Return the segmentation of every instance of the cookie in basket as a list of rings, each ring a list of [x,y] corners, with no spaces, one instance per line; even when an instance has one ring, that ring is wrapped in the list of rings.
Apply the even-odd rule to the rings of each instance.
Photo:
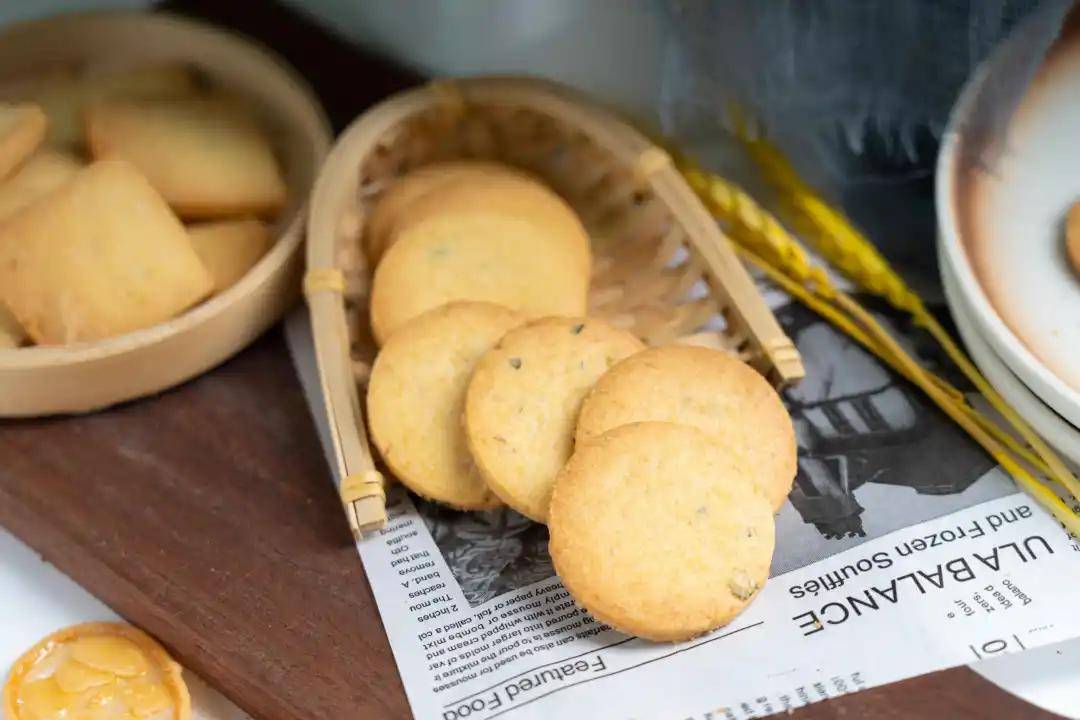
[[[246,215],[272,217],[285,206],[286,186],[268,138],[252,117],[236,103],[216,98],[175,101],[131,101],[100,103],[88,107],[85,114],[87,139],[93,159],[123,159],[136,166],[181,217],[191,219],[210,219]]]
[[[597,379],[616,362],[645,348],[642,342],[631,334],[595,319],[550,317],[538,320],[510,331],[478,364],[468,388],[465,406],[465,427],[471,452],[487,484],[503,502],[535,521],[546,522],[554,478],[571,455],[576,419],[582,401]]]
[[[363,236],[363,246],[371,267],[375,266],[390,243],[394,225],[405,216],[410,205],[448,181],[479,174],[500,176],[513,175],[524,177],[520,171],[502,164],[475,160],[458,160],[435,163],[418,168],[391,183],[379,198],[367,220]]]
[[[585,314],[590,276],[578,252],[556,233],[530,217],[498,212],[448,212],[427,217],[398,231],[395,240],[383,256],[374,274],[370,303],[371,328],[380,346],[401,325],[426,311],[452,301],[463,300],[492,302],[519,311],[530,318],[551,315],[577,316]]]
[[[466,389],[477,362],[508,331],[522,322],[521,315],[492,303],[458,302],[433,309],[407,323],[382,347],[374,362],[368,382],[367,411],[372,438],[385,463],[405,486],[422,496],[458,509],[487,509],[501,504],[484,482],[469,453],[462,420]]]
[[[0,104],[0,179],[8,177],[43,143],[46,135],[48,123],[45,113],[39,106],[27,103],[15,105],[11,104]]]
[[[169,319],[209,295],[213,282],[192,248],[185,229],[140,172],[125,162],[99,162],[80,170],[72,180],[0,225],[0,296],[33,341],[44,345],[99,339],[148,326]]]
[[[580,444],[618,426],[641,421],[664,421],[694,426],[713,436],[748,468],[752,468],[760,488],[777,510],[789,494],[796,473],[797,447],[792,421],[778,394],[764,378],[749,366],[723,351],[693,346],[671,345],[647,350],[617,364],[597,382],[583,403],[577,424],[576,440]]]
[[[194,249],[214,280],[214,292],[222,292],[240,279],[267,251],[273,242],[267,225],[255,218],[198,223],[188,227],[189,236]]]
[[[72,155],[46,149],[35,153],[10,177],[0,183],[0,220],[5,219],[24,207],[34,202],[74,177],[83,164]]]
[[[589,236],[574,210],[558,195],[540,181],[507,166],[486,163],[457,173],[415,198],[401,209],[390,228],[384,251],[400,237],[406,236],[411,228],[419,226],[430,220],[451,216],[466,217],[475,216],[486,217],[499,216],[530,221],[544,230],[545,235],[552,241],[564,243],[588,272],[591,266],[591,252]]]
[[[752,468],[698,429],[669,423],[645,422],[618,427],[579,447],[556,480],[549,513],[550,553],[558,575],[575,600],[599,620],[623,632],[658,641],[683,641],[726,624],[745,608],[767,580],[774,547],[774,522],[771,504],[754,488]]]

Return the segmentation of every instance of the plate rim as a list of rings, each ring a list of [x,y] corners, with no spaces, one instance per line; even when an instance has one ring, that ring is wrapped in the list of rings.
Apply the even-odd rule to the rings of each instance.
[[[1080,464],[1080,428],[1073,427],[1050,406],[1042,401],[994,352],[992,347],[979,333],[959,289],[953,266],[943,252],[940,241],[938,247],[939,268],[945,297],[959,334],[972,359],[990,383],[1024,418],[1041,437],[1072,462]]]
[[[1035,356],[1005,323],[993,306],[975,273],[962,241],[956,205],[960,153],[965,139],[960,131],[971,114],[980,92],[999,65],[1015,52],[1017,43],[1024,38],[1023,34],[1015,34],[1008,39],[981,64],[965,85],[951,112],[943,138],[935,170],[935,202],[938,225],[939,258],[943,256],[949,259],[958,293],[964,297],[970,310],[970,320],[979,330],[979,335],[993,350],[998,358],[1043,402],[1074,426],[1080,426],[1080,390],[1073,388]]]

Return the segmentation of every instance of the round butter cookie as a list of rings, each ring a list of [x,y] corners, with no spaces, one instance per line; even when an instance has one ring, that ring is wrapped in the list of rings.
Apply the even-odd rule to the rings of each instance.
[[[462,419],[466,389],[476,363],[507,331],[523,322],[519,314],[491,303],[459,302],[436,308],[406,324],[380,351],[373,365],[368,384],[367,413],[372,438],[385,463],[405,486],[422,496],[458,509],[487,509],[501,504],[485,484],[468,451]]]
[[[631,334],[600,321],[581,318],[546,317],[512,330],[480,360],[469,385],[465,406],[465,425],[469,448],[487,484],[503,502],[533,520],[546,523],[553,479],[571,455],[576,421],[582,400],[599,377],[618,361],[645,348],[642,342]]]
[[[363,246],[371,267],[375,267],[390,241],[393,227],[412,203],[448,181],[476,175],[487,176],[511,176],[525,178],[524,173],[503,164],[472,160],[460,160],[436,163],[420,167],[393,182],[381,196],[375,205],[367,222],[363,236]]]
[[[395,241],[383,256],[374,274],[370,303],[371,326],[376,342],[382,345],[398,327],[427,310],[457,300],[492,302],[521,312],[529,318],[550,315],[583,316],[590,277],[577,252],[532,218],[510,214],[476,212],[460,213],[448,212],[428,217],[397,232]]]
[[[683,641],[726,624],[741,612],[766,582],[774,547],[774,522],[771,504],[755,489],[750,470],[707,435],[692,427],[660,422],[643,422],[618,427],[579,447],[556,479],[549,512],[550,553],[557,573],[573,597],[597,619],[621,631],[656,641]]]
[[[713,436],[747,468],[752,471],[759,487],[777,510],[789,494],[797,469],[797,444],[791,419],[777,393],[763,377],[749,366],[725,352],[702,347],[672,345],[647,350],[618,363],[596,383],[584,402],[578,420],[576,440],[581,443],[621,425],[642,421],[665,421],[696,427]]]
[[[477,215],[486,216],[496,215],[528,220],[542,229],[550,241],[564,244],[575,255],[587,274],[591,267],[591,251],[589,237],[579,218],[566,201],[539,180],[512,169],[490,164],[452,175],[402,208],[392,225],[386,247],[392,244],[412,227],[446,215],[467,216]]]

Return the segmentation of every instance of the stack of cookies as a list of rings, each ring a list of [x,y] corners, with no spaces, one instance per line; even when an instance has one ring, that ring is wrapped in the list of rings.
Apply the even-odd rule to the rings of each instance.
[[[169,64],[115,71],[67,68],[0,87],[0,154],[0,348],[33,344],[50,345],[99,340],[163,322],[236,282],[270,248],[271,236],[265,221],[273,219],[286,205],[286,184],[266,133],[244,104],[203,83],[187,66]]]
[[[551,557],[568,591],[597,618],[623,631],[658,640],[683,640],[726,624],[750,602],[768,578],[774,540],[774,514],[788,494],[797,467],[793,424],[776,392],[755,370],[722,351],[686,345],[647,348],[630,333],[584,314],[590,263],[588,236],[571,209],[541,183],[517,170],[484,163],[460,162],[426,167],[401,180],[384,194],[366,225],[364,248],[375,269],[371,300],[372,329],[381,347],[368,381],[367,412],[373,440],[387,466],[402,483],[421,496],[461,510],[484,510],[506,505],[549,528]]]

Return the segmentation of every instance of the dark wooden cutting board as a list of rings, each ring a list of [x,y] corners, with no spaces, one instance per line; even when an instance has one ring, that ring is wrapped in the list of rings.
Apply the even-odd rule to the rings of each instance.
[[[258,718],[296,720],[407,718],[408,707],[371,593],[350,537],[311,418],[278,329],[218,369],[163,395],[89,416],[0,423],[0,523],[114,609],[161,639],[177,658]],[[373,101],[417,79],[366,55],[274,3],[172,2],[169,7],[240,29],[274,47],[311,80],[338,130]],[[1023,718],[1048,717],[963,669],[930,675],[806,708],[796,718],[885,717]]]

